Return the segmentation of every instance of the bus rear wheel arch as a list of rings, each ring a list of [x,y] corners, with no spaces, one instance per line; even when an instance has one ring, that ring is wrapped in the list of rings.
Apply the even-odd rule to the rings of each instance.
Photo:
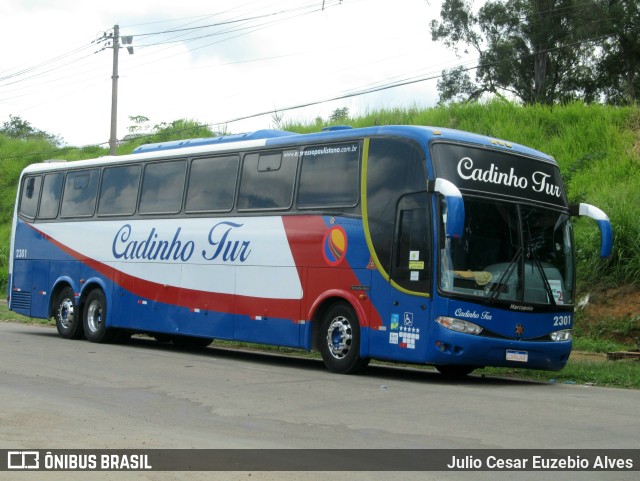
[[[336,373],[348,374],[355,373],[363,369],[368,363],[369,359],[360,357],[360,326],[358,318],[352,306],[346,302],[340,301],[330,305],[323,313],[321,317],[320,326],[317,339],[324,363],[329,370]]]
[[[82,316],[85,337],[91,342],[101,343],[113,341],[115,331],[106,326],[107,314],[107,305],[106,298],[101,288],[95,288],[89,292],[83,303]]]

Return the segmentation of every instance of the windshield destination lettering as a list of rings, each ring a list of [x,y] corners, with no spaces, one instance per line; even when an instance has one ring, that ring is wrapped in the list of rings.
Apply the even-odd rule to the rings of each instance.
[[[469,181],[496,184],[522,189],[526,189],[530,186],[534,192],[546,194],[557,198],[561,198],[562,194],[560,187],[551,183],[550,180],[551,175],[540,171],[536,171],[531,174],[530,182],[526,177],[517,175],[514,167],[511,167],[509,172],[500,172],[493,162],[488,169],[483,169],[478,167],[474,167],[474,161],[469,157],[464,157],[457,163],[457,172],[460,178]]]

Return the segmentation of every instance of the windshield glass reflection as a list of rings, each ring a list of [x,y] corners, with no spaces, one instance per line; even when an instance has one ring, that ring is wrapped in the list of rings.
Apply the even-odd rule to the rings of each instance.
[[[441,238],[440,286],[441,290],[464,296],[482,297],[491,302],[501,301],[556,305],[573,304],[574,273],[571,226],[568,215],[542,208],[471,198],[465,198],[465,225],[464,236],[460,239]]]

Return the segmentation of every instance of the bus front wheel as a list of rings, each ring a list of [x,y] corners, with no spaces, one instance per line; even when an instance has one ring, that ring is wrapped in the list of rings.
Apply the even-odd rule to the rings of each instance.
[[[360,357],[360,326],[354,310],[349,304],[342,302],[332,305],[324,316],[322,322],[320,336],[320,349],[324,363],[329,370],[336,373],[347,374],[358,372],[368,364],[368,359]]]
[[[75,295],[73,289],[68,286],[60,291],[57,296],[53,313],[56,323],[57,330],[60,336],[66,339],[78,339],[82,337],[83,333],[83,329],[81,320],[78,314],[78,309],[75,303]]]
[[[106,299],[101,289],[95,289],[88,294],[84,304],[83,317],[83,324],[85,336],[90,342],[102,343],[111,341],[113,337],[114,331],[106,327],[107,311],[107,306]]]

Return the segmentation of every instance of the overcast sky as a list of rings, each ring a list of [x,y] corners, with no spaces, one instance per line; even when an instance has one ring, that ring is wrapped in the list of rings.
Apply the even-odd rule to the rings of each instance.
[[[68,145],[101,144],[109,141],[110,126],[113,50],[97,40],[113,32],[113,26],[119,24],[121,36],[133,35],[133,56],[123,48],[119,49],[118,138],[129,134],[130,116],[148,116],[151,125],[186,118],[210,125],[212,129],[236,133],[275,127],[273,114],[236,120],[275,110],[286,120],[312,121],[319,116],[325,119],[337,108],[347,107],[354,116],[370,109],[434,105],[437,99],[436,79],[329,102],[325,100],[401,82],[438,76],[442,69],[461,64],[473,65],[473,57],[457,58],[443,46],[430,41],[429,21],[439,18],[441,0],[230,0],[209,2],[201,0],[6,0],[0,1],[0,123],[9,120],[9,115],[19,116],[37,128],[62,137]],[[319,102],[313,106],[283,111],[291,107]]]

